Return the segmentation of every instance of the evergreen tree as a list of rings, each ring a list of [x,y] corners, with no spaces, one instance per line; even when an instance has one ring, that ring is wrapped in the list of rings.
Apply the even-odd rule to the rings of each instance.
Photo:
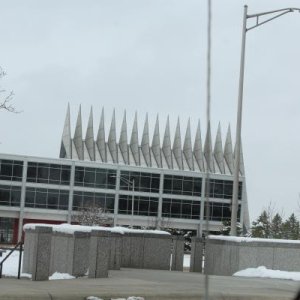
[[[252,237],[265,238],[270,238],[271,236],[271,228],[270,215],[265,209],[261,214],[257,219],[257,220],[252,223]]]
[[[296,240],[300,238],[300,228],[299,222],[296,217],[294,213],[292,213],[290,217],[283,223],[283,237],[286,239]]]
[[[272,220],[271,225],[271,237],[277,239],[282,239],[283,237],[283,230],[282,217],[278,214],[280,213],[276,213],[276,214]]]

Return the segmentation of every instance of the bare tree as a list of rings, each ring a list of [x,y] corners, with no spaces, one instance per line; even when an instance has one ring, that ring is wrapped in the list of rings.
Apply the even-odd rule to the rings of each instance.
[[[14,96],[13,90],[8,93],[7,92],[5,89],[0,89],[0,110],[5,110],[9,112],[15,113],[19,113],[19,111],[17,111],[15,107],[12,103],[12,100]],[[2,79],[6,74],[4,70],[0,67],[0,79]]]
[[[75,212],[72,216],[72,222],[79,223],[77,224],[88,226],[111,226],[113,223],[113,218],[107,216],[104,209],[102,207],[96,206],[88,206],[80,208],[76,213]]]

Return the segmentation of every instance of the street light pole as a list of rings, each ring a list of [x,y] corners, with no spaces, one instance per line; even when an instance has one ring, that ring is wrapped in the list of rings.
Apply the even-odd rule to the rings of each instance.
[[[300,8],[287,8],[265,12],[255,14],[247,15],[248,8],[245,4],[244,9],[243,25],[242,34],[242,44],[241,51],[240,72],[239,82],[238,103],[237,119],[236,132],[236,140],[235,157],[234,172],[233,193],[231,209],[231,230],[230,234],[235,237],[237,233],[236,227],[237,223],[238,199],[239,185],[240,158],[241,142],[241,137],[242,115],[243,93],[244,79],[245,57],[246,35],[247,32],[262,25],[282,16],[288,13],[296,11],[300,12]],[[247,27],[247,20],[252,18],[256,18],[256,24],[248,28]],[[274,15],[266,20],[260,21],[259,18],[262,17],[267,16],[270,15]]]
[[[131,222],[131,228],[133,228],[134,220],[134,201],[135,185],[135,180],[133,177],[132,182],[132,207]]]
[[[237,221],[238,201],[239,176],[240,162],[241,133],[242,117],[243,92],[244,80],[245,58],[246,35],[247,27],[246,29],[247,23],[247,13],[248,7],[246,4],[244,7],[244,12],[242,34],[242,43],[241,52],[240,71],[239,86],[238,99],[238,111],[237,115],[236,136],[235,161],[234,168],[233,196],[232,200],[231,215],[231,235],[236,237],[237,233],[236,225]]]

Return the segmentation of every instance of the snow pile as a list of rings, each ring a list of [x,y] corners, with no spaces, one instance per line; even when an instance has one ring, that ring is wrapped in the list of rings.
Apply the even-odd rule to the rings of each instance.
[[[243,237],[227,236],[220,236],[210,235],[207,237],[211,240],[222,240],[235,242],[240,243],[245,242],[243,243],[259,242],[278,243],[285,243],[300,244],[300,240],[292,240],[276,239],[258,238]]]
[[[66,273],[62,273],[56,272],[52,274],[49,278],[49,280],[58,280],[71,279],[75,279],[75,277],[70,275],[71,274]]]
[[[67,234],[72,234],[76,231],[85,232],[90,232],[93,230],[97,230],[113,232],[122,234],[131,232],[134,233],[141,233],[158,234],[171,235],[168,232],[159,230],[145,230],[133,229],[122,227],[113,227],[95,226],[91,226],[73,225],[65,223],[63,224],[55,225],[51,224],[35,223],[29,223],[25,225],[24,224],[23,230],[29,229],[33,230],[37,227],[51,227],[54,232],[66,233]]]
[[[113,298],[110,300],[146,300],[142,297],[131,296],[127,298]],[[100,298],[94,296],[90,296],[85,299],[87,300],[102,300],[104,299]]]
[[[274,279],[284,279],[289,280],[300,281],[300,272],[292,272],[276,270],[268,269],[265,266],[261,266],[257,268],[248,268],[244,270],[239,271],[233,274],[233,276],[248,277],[273,278]]]
[[[11,254],[3,264],[2,275],[8,277],[17,277],[18,275],[18,271],[19,255],[19,251],[17,250]],[[10,252],[10,250],[8,250],[4,252],[2,257],[0,257],[0,263]],[[31,274],[23,273],[21,273],[21,277],[31,278]]]

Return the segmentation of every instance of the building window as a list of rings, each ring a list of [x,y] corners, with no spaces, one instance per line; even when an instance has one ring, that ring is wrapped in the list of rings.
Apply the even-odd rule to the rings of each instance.
[[[157,216],[158,212],[158,198],[139,196],[135,196],[134,199],[134,215],[149,216]],[[119,195],[119,209],[118,213],[120,214],[124,214],[131,215],[132,213],[132,196],[130,195]]]
[[[0,180],[18,181],[22,181],[23,163],[23,161],[9,160],[0,160]]]
[[[162,217],[167,218],[175,218],[194,219],[199,219],[200,217],[200,201],[191,200],[177,199],[168,199],[164,198],[163,200],[162,209]]]
[[[28,163],[27,176],[27,182],[31,182],[48,184],[65,185],[69,185],[70,183],[70,178],[71,168],[70,166],[54,164],[48,164],[42,163],[30,162]]]
[[[226,221],[230,221],[231,217],[231,205],[232,204],[228,203],[210,202],[209,209],[209,220],[214,221],[219,221],[223,222]],[[239,223],[240,219],[241,205],[238,206],[237,220]],[[206,209],[205,208],[204,215],[205,220],[207,214]]]
[[[105,169],[94,168],[80,167],[75,167],[75,186],[80,186],[97,188],[106,189],[115,189],[116,181],[116,172],[115,170]]]
[[[107,213],[113,213],[114,211],[114,202],[115,196],[114,194],[100,193],[85,192],[79,191],[74,191],[73,198],[73,210],[76,211],[86,207],[97,207],[101,208]]]
[[[13,241],[13,230],[14,220],[16,219],[8,218],[0,218],[0,244],[3,243],[12,243]]]
[[[9,206],[20,206],[21,192],[21,187],[11,186],[1,185],[0,188],[0,205]]]
[[[31,188],[27,187],[26,190],[25,207],[40,208],[45,209],[68,210],[69,191],[53,189]]]
[[[120,182],[120,189],[129,191],[132,190],[132,184],[133,180],[134,182],[135,191],[144,192],[155,193],[159,193],[160,175],[151,173],[139,172],[121,171]]]
[[[201,178],[182,176],[165,175],[164,178],[164,194],[173,194],[182,195],[197,196],[201,196],[201,192],[202,180]]]
[[[210,181],[209,187],[210,185],[209,191],[209,197],[212,198],[228,199],[232,199],[233,187],[233,181],[223,180],[210,179],[209,183]],[[242,196],[242,182],[239,182],[239,186],[238,199],[241,200]]]

